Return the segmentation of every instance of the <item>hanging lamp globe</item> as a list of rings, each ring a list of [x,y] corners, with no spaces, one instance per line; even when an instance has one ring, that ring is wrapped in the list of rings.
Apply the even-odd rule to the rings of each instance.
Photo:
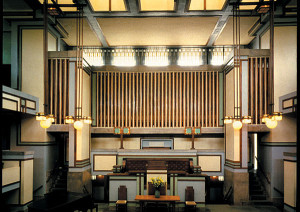
[[[49,128],[51,125],[52,124],[51,119],[45,119],[47,120],[43,120],[40,122],[40,126],[45,129]]]
[[[277,125],[277,123],[278,125],[277,120],[268,119],[266,122],[266,126],[271,129],[274,129]]]
[[[83,122],[79,120],[78,120],[74,122],[74,128],[77,130],[81,130],[83,126]]]
[[[242,122],[239,120],[237,120],[233,122],[233,128],[236,130],[238,130],[242,128]]]

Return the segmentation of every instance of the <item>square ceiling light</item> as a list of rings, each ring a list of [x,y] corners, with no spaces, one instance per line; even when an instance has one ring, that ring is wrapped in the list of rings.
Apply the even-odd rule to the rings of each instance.
[[[89,0],[90,4],[92,7],[94,11],[108,12],[112,11],[114,12],[127,11],[124,0]]]
[[[72,12],[77,11],[77,8],[75,7],[60,7],[61,11],[66,12]],[[74,0],[54,0],[59,4],[74,4],[73,1]],[[50,6],[52,6],[50,5],[54,3],[50,0],[48,0],[49,7]],[[39,1],[42,5],[44,2],[44,0],[39,0]]]
[[[174,0],[139,0],[140,6],[140,10],[143,11],[174,11],[175,9],[175,5]]]
[[[189,9],[190,11],[207,10],[222,10],[223,7],[226,0],[190,0]]]

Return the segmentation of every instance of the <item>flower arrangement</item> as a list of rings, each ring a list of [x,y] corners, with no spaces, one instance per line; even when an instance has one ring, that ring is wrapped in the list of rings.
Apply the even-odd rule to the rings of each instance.
[[[155,177],[151,178],[151,180],[153,184],[153,186],[157,189],[159,189],[163,184],[164,186],[164,182],[161,177],[159,177],[153,178]]]

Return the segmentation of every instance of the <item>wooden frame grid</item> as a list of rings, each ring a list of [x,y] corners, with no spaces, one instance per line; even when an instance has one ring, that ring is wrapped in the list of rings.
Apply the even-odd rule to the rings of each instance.
[[[219,100],[218,71],[196,71],[180,72],[176,71],[168,72],[121,72],[99,71],[96,75],[96,93],[96,117],[92,117],[97,121],[95,127],[125,127],[160,128],[166,128],[201,127],[219,127],[219,105],[218,107]]]

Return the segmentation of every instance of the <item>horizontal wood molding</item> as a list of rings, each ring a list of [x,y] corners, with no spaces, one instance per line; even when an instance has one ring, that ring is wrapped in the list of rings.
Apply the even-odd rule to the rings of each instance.
[[[179,134],[184,134],[185,128],[130,128],[130,133],[133,134],[176,134],[181,135]],[[205,128],[201,128],[201,134],[224,134],[224,128],[222,127],[209,127]],[[96,127],[92,127],[91,129],[91,133],[94,134],[113,134],[114,132],[114,128],[112,127],[108,128]]]

